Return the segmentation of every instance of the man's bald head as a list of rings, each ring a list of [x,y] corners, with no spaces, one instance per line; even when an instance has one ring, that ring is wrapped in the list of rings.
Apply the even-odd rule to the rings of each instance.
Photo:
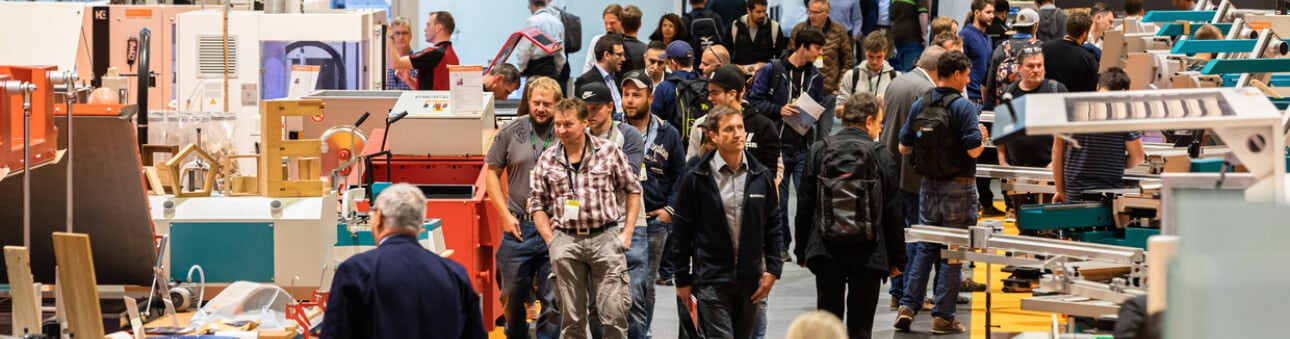
[[[947,51],[942,47],[933,45],[926,48],[917,63],[917,67],[922,68],[930,74],[935,74],[938,67],[939,58]]]

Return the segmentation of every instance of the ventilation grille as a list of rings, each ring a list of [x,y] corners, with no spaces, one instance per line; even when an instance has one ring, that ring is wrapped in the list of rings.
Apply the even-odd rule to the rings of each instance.
[[[198,36],[198,58],[197,62],[198,66],[199,77],[204,78],[222,78],[224,73],[224,55],[223,40],[222,36],[216,35],[211,36]],[[228,70],[230,78],[237,78],[238,72],[238,42],[235,36],[228,37]]]

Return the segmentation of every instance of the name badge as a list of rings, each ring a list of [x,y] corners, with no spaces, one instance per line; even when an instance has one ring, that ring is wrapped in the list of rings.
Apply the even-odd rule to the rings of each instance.
[[[647,172],[647,169],[645,164],[642,164],[639,174],[639,181],[643,182],[648,180]]]
[[[566,222],[571,222],[577,220],[580,212],[580,202],[577,200],[571,199],[565,201],[564,205],[564,209],[563,218]]]

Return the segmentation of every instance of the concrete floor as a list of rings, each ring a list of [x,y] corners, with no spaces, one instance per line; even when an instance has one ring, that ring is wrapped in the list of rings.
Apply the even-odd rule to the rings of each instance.
[[[783,338],[793,320],[798,316],[815,310],[816,294],[813,275],[807,270],[795,264],[785,264],[781,280],[777,281],[771,293],[768,304],[766,338]],[[931,317],[929,312],[922,312],[917,316],[910,332],[899,332],[892,326],[897,313],[888,309],[890,297],[886,292],[888,285],[884,284],[874,322],[873,338],[931,338]],[[675,289],[671,286],[656,286],[656,298],[655,315],[651,329],[653,338],[676,338],[679,327],[676,306]],[[959,304],[958,320],[966,326],[970,326],[971,309],[969,304]],[[963,334],[934,336],[938,338],[969,338],[968,333]]]

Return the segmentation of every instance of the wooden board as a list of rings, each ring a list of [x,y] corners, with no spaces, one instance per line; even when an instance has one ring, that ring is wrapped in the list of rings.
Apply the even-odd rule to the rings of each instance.
[[[322,162],[315,160],[321,158],[322,141],[317,139],[285,140],[283,132],[283,118],[297,116],[317,117],[322,115],[323,109],[321,100],[284,100],[268,100],[261,103],[261,149],[264,157],[259,163],[259,170],[256,175],[260,181],[259,194],[269,197],[291,197],[322,196],[329,191],[327,183],[319,179]],[[288,167],[296,168],[296,178],[290,178],[288,169],[281,165],[283,159],[287,159]]]
[[[30,268],[29,252],[26,247],[16,246],[4,246],[4,253],[10,286],[10,292],[12,300],[13,318],[13,336],[21,337],[27,334],[41,334],[40,303],[36,296],[33,278]]]
[[[54,232],[52,236],[61,293],[67,313],[66,317],[70,331],[78,338],[101,338],[105,336],[95,274],[89,237],[85,234]]]

